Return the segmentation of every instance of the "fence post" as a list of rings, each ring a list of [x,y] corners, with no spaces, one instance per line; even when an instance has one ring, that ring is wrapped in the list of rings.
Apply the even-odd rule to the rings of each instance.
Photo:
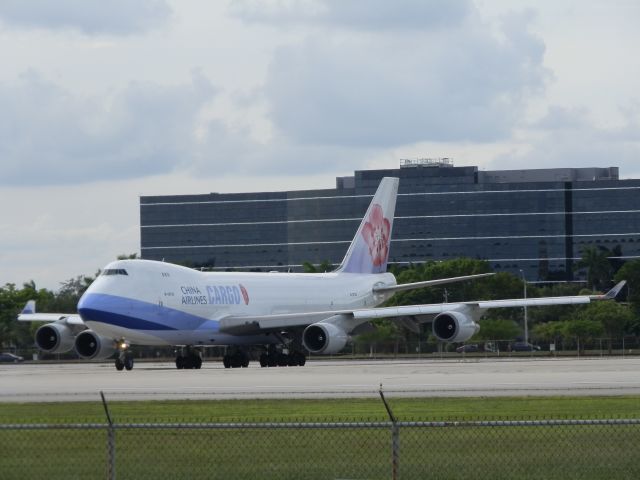
[[[397,480],[399,477],[399,458],[400,450],[399,427],[397,423],[397,420],[385,398],[382,388],[382,384],[381,383],[379,393],[388,415],[392,423],[391,433],[392,435],[392,480]]]
[[[110,480],[115,480],[116,476],[115,459],[115,430],[103,391],[100,391],[102,401],[108,423],[107,436],[107,478]]]

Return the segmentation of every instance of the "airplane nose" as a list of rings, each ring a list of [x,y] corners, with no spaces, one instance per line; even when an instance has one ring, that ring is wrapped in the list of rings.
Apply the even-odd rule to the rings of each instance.
[[[93,328],[98,324],[125,324],[129,314],[125,310],[123,301],[117,297],[104,294],[87,291],[81,298],[78,304],[78,312],[84,323],[92,322]]]
[[[77,310],[80,316],[84,322],[91,321],[92,317],[91,312],[95,311],[96,303],[97,303],[95,298],[92,294],[87,291],[82,296],[79,301],[77,305]]]
[[[89,289],[80,299],[77,306],[78,312],[84,322],[91,321],[104,321],[104,318],[114,311],[114,306],[112,301],[105,295],[92,292]]]

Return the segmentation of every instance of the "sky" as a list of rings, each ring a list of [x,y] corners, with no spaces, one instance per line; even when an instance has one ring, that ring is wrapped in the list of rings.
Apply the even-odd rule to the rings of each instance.
[[[34,281],[38,288],[58,289],[62,282],[80,275],[91,275],[119,255],[140,252],[139,196],[154,195],[334,188],[336,177],[371,168],[397,168],[400,158],[451,157],[456,166],[474,165],[486,170],[561,167],[619,167],[621,178],[640,178],[640,29],[640,2],[633,0],[475,0],[216,0],[111,0],[1,0],[0,11],[0,284]]]

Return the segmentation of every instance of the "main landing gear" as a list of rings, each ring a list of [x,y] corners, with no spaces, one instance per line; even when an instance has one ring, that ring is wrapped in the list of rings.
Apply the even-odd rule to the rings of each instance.
[[[198,350],[194,350],[189,347],[187,347],[185,352],[181,350],[177,355],[175,361],[177,369],[200,369],[202,365],[202,353]]]
[[[264,353],[260,357],[260,363],[261,367],[304,366],[306,362],[306,357],[301,351],[295,351],[288,353],[285,351],[280,352],[272,346]]]
[[[249,355],[244,351],[239,349],[231,353],[223,355],[223,364],[225,368],[244,368],[248,367],[249,363]]]

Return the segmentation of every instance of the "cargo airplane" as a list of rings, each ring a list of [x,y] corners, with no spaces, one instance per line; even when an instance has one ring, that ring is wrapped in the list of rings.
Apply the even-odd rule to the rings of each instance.
[[[316,354],[335,354],[345,347],[350,337],[371,328],[370,321],[381,318],[391,319],[415,331],[424,323],[431,322],[433,335],[441,342],[464,342],[479,331],[479,321],[487,309],[494,308],[586,303],[614,298],[623,286],[623,281],[605,295],[590,295],[503,300],[469,301],[451,303],[379,307],[396,292],[473,279],[493,274],[482,274],[397,285],[394,274],[386,272],[399,179],[383,178],[340,265],[335,271],[324,273],[281,273],[203,272],[169,263],[145,260],[122,260],[109,263],[80,299],[76,314],[35,313],[35,302],[30,301],[17,319],[24,321],[41,321],[50,322],[36,329],[35,344],[43,351],[53,353],[75,350],[82,359],[105,359],[115,354],[115,365],[118,370],[133,368],[132,345],[181,346],[176,359],[177,368],[200,368],[202,363],[200,347],[223,345],[232,347],[223,359],[224,367],[247,367],[251,349],[261,348],[260,362],[262,366],[304,365],[307,351]]]

